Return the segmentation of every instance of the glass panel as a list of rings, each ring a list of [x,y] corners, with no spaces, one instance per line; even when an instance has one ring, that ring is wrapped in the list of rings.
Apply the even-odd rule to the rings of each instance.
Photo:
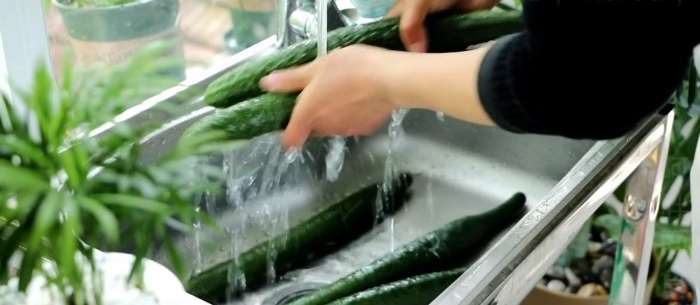
[[[54,70],[59,76],[67,53],[77,66],[88,66],[123,63],[133,57],[135,52],[155,43],[167,43],[166,53],[170,58],[178,59],[178,63],[158,72],[179,81],[191,77],[210,66],[216,64],[217,60],[235,53],[275,34],[276,10],[275,0],[44,0],[51,4],[47,11],[47,31],[50,38]]]

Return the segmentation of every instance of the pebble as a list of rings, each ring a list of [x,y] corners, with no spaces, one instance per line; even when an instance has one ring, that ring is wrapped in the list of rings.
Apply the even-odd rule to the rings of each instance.
[[[598,284],[590,283],[589,283],[582,286],[581,287],[576,294],[583,297],[598,296],[603,296],[607,295],[607,292],[605,288]]]
[[[566,278],[566,274],[564,268],[560,266],[554,265],[547,271],[546,275],[547,275],[552,278],[557,279],[564,279]]]
[[[616,241],[612,239],[608,239],[601,245],[600,254],[612,256],[614,257],[616,253],[618,244],[617,241]]]
[[[589,242],[587,249],[587,254],[592,257],[600,257],[600,252],[603,247],[603,244],[599,242]]]
[[[552,290],[558,291],[560,292],[565,290],[566,288],[566,284],[563,282],[559,280],[550,280],[546,287]]]
[[[585,257],[579,258],[572,258],[567,266],[554,265],[547,270],[546,275],[538,282],[543,286],[555,291],[578,295],[583,297],[594,296],[609,296],[618,242],[608,237],[605,231],[594,226],[591,230],[591,236],[585,252]],[[686,282],[678,279],[667,294],[658,305],[692,305],[695,300],[695,295]]]
[[[606,289],[610,289],[612,280],[613,272],[611,268],[607,268],[602,271],[600,275],[600,282]]]
[[[614,264],[614,260],[611,256],[605,255],[595,260],[592,265],[591,270],[593,273],[600,274],[604,269],[611,268]]]
[[[564,271],[565,271],[565,275],[569,285],[572,286],[579,286],[582,284],[580,278],[569,268],[565,268]]]

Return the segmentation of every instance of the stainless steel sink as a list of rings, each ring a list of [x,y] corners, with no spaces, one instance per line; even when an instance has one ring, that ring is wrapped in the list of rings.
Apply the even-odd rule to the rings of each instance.
[[[348,139],[348,148],[341,174],[336,181],[326,181],[325,176],[326,139],[315,139],[305,150],[303,162],[296,162],[279,176],[280,186],[271,190],[260,184],[263,177],[274,176],[279,168],[270,162],[283,157],[276,132],[251,141],[246,147],[212,157],[210,163],[233,169],[227,182],[220,181],[227,192],[198,203],[217,220],[223,231],[201,230],[196,234],[180,237],[179,245],[188,255],[189,269],[194,271],[208,268],[306,219],[322,205],[330,203],[356,189],[382,180],[387,162],[389,147],[393,147],[391,157],[397,169],[416,174],[412,199],[391,221],[385,222],[349,247],[325,258],[310,268],[290,274],[290,280],[249,294],[240,304],[264,305],[289,293],[333,281],[406,243],[459,217],[482,212],[494,207],[519,190],[527,195],[529,212],[516,224],[494,237],[493,243],[476,256],[471,268],[433,304],[518,304],[581,226],[583,222],[624,179],[651,153],[656,151],[667,135],[668,120],[665,111],[651,118],[624,138],[608,141],[574,140],[551,136],[518,135],[495,129],[468,124],[424,110],[411,110],[403,121],[404,137],[391,140],[386,129],[371,137]],[[274,36],[243,53],[233,56],[225,68],[220,67],[205,77],[175,89],[178,94],[168,93],[120,118],[137,124],[152,118],[155,104],[178,103],[191,112],[179,117],[165,119],[163,128],[145,141],[147,148],[146,162],[168,150],[190,124],[214,111],[201,103],[201,89],[226,70],[274,49]],[[233,200],[231,192],[233,186],[242,188],[246,203]],[[196,98],[180,98],[182,91]],[[167,263],[160,254],[154,259]],[[110,131],[107,127],[93,136]],[[252,158],[247,165],[241,161]]]

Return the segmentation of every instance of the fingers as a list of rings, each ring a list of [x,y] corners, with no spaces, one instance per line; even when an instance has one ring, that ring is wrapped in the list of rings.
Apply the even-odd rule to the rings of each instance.
[[[384,17],[386,19],[393,18],[401,16],[402,10],[403,12],[403,5],[406,1],[398,0],[400,1],[396,1],[396,2],[392,7],[386,14]]]
[[[311,119],[308,115],[306,104],[302,102],[306,96],[305,92],[309,91],[302,91],[302,93],[298,96],[296,105],[293,111],[289,122],[282,135],[282,143],[285,148],[301,148],[312,133],[311,123]]]
[[[260,86],[264,91],[284,93],[291,92],[299,92],[307,86],[311,80],[314,74],[315,66],[316,66],[314,62],[308,64],[293,68],[274,72],[262,78],[260,82]]]
[[[427,52],[427,37],[424,25],[425,19],[429,12],[430,1],[420,0],[406,0],[404,1],[402,16],[400,22],[400,27],[401,37],[407,49],[412,52]]]

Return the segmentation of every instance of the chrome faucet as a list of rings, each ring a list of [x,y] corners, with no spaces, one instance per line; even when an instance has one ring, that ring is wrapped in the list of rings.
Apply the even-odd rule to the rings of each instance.
[[[317,33],[317,9],[315,0],[278,0],[277,5],[277,11],[278,15],[277,24],[277,46],[283,48],[302,40],[315,37]],[[347,20],[343,18],[335,0],[329,0],[328,11],[328,31],[349,25]]]

